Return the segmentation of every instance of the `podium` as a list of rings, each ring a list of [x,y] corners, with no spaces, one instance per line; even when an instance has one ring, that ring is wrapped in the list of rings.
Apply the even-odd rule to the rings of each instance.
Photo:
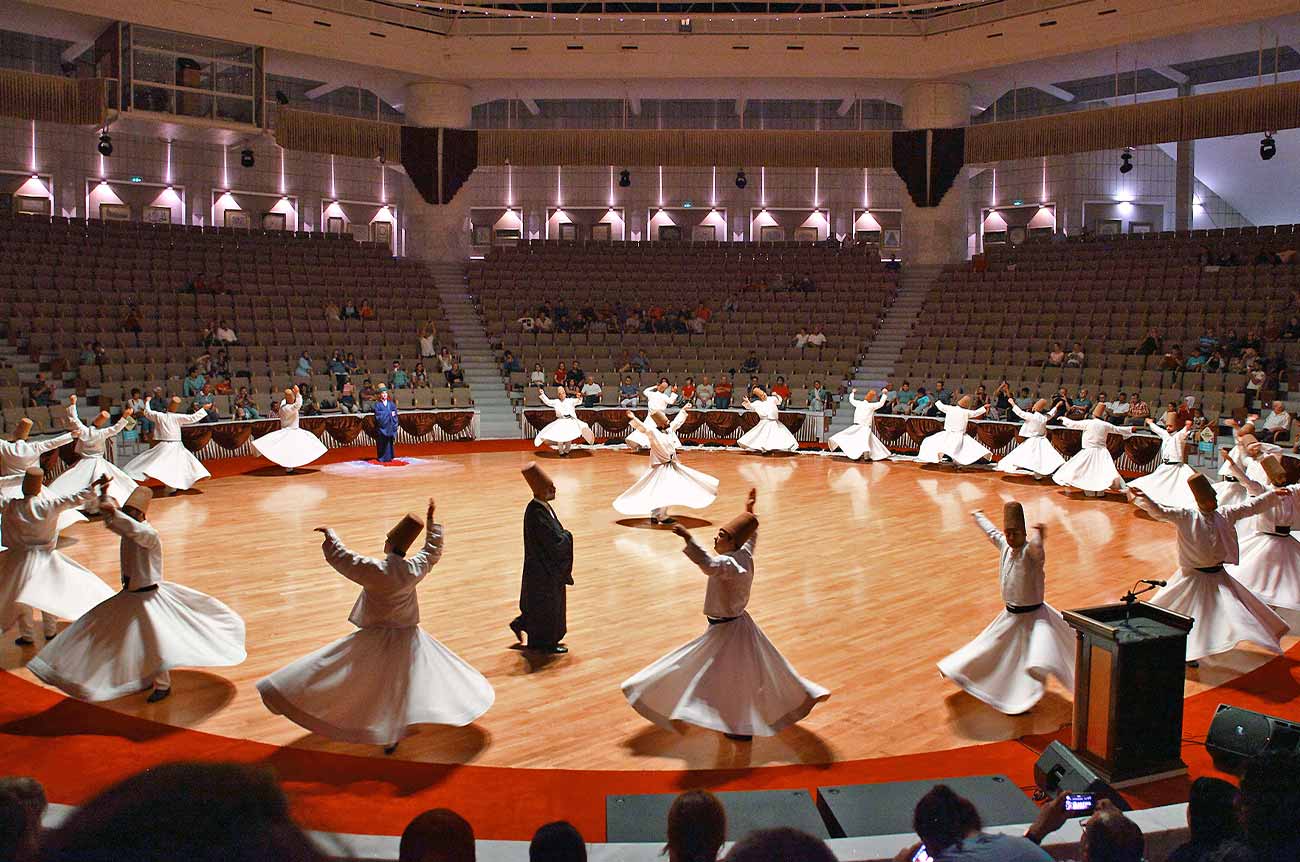
[[[1062,612],[1065,619],[1077,632],[1072,751],[1107,783],[1121,787],[1185,773],[1187,768],[1181,757],[1186,641],[1193,619],[1145,602],[1136,601]]]

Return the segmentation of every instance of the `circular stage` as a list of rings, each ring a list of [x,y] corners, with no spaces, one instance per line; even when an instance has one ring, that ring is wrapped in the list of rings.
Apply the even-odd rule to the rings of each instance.
[[[739,745],[709,731],[667,732],[644,721],[625,703],[620,681],[702,631],[705,581],[669,530],[617,514],[610,502],[648,467],[648,458],[616,447],[576,450],[567,458],[529,451],[451,452],[446,448],[413,455],[401,470],[352,461],[317,464],[289,476],[274,466],[205,481],[189,492],[155,500],[149,516],[163,537],[167,577],[219,597],[247,621],[248,660],[238,668],[174,672],[174,697],[151,707],[140,694],[91,708],[36,689],[23,664],[32,654],[4,641],[4,731],[13,738],[36,737],[27,756],[74,772],[86,757],[88,771],[54,781],[57,801],[76,801],[98,780],[95,751],[265,760],[300,777],[306,790],[295,800],[311,826],[346,830],[353,816],[341,801],[371,782],[391,797],[397,825],[442,792],[464,795],[467,776],[494,776],[488,785],[499,795],[572,776],[606,775],[598,790],[695,785],[769,787],[1005,771],[1023,785],[1035,752],[1071,721],[1070,695],[1054,682],[1045,698],[1027,715],[1003,716],[941,678],[934,664],[978,634],[1000,609],[996,550],[971,520],[970,511],[981,507],[998,523],[1005,500],[1021,500],[1029,521],[1047,525],[1047,600],[1059,609],[1113,602],[1139,577],[1164,578],[1174,570],[1174,532],[1118,498],[1089,499],[1055,485],[991,472],[897,463],[861,464],[818,454],[763,457],[727,450],[688,448],[682,461],[721,479],[720,499],[708,510],[675,512],[706,544],[717,526],[742,509],[746,489],[757,486],[760,529],[750,613],[801,674],[833,692],[808,718],[774,738]],[[432,494],[446,534],[444,556],[420,588],[423,627],[488,677],[498,696],[491,710],[469,728],[423,727],[387,759],[378,747],[333,743],[266,711],[253,687],[259,678],[353,629],[346,619],[360,590],[323,563],[316,526],[332,526],[353,550],[378,555],[386,532],[406,510],[419,514]],[[522,553],[522,511],[531,495],[518,470],[536,458],[558,485],[555,509],[575,538],[574,586],[568,590],[568,655],[542,657],[518,649],[507,625],[517,611]],[[1218,685],[1277,688],[1260,674],[1294,675],[1295,662],[1245,646],[1188,671],[1189,698]],[[116,585],[119,540],[90,522],[65,531],[61,550]],[[486,828],[485,837],[517,837],[538,824],[521,822],[517,830]],[[1293,678],[1289,690],[1261,694],[1264,700],[1295,701]],[[321,783],[344,796],[311,800]],[[422,775],[413,791],[399,778]]]

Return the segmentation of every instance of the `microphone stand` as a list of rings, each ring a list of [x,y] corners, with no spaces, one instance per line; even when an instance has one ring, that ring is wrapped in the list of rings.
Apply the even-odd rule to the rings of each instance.
[[[1137,602],[1137,597],[1144,594],[1157,589],[1157,585],[1149,584],[1142,589],[1136,589],[1139,585],[1145,582],[1139,579],[1131,589],[1122,596],[1122,600],[1125,604],[1125,622],[1130,621],[1131,608]]]

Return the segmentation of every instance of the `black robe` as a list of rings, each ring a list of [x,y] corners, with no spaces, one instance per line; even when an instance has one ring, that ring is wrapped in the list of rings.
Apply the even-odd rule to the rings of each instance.
[[[566,586],[573,584],[572,573],[573,554],[572,537],[545,503],[534,499],[527,506],[524,516],[524,564],[519,605],[521,613],[516,622],[528,633],[529,646],[549,646],[558,644],[566,635]]]

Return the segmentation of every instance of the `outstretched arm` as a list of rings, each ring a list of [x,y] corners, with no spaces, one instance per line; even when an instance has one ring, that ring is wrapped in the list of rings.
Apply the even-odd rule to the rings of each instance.
[[[205,418],[208,412],[207,408],[202,407],[190,414],[176,415],[175,417],[177,424],[184,426],[184,425],[193,424],[198,422]]]
[[[1186,510],[1167,507],[1150,499],[1143,491],[1130,486],[1127,490],[1128,499],[1135,505],[1144,510],[1156,520],[1177,523],[1186,514],[1191,514]]]
[[[1000,551],[1006,547],[1006,543],[1004,535],[985,514],[982,510],[977,509],[971,513],[978,526],[984,531],[990,542],[996,546]]]
[[[1013,413],[1023,421],[1028,421],[1033,415],[1032,413],[1025,411],[1021,408],[1013,401],[1010,405],[1010,408]]]
[[[52,438],[35,442],[29,444],[38,453],[42,453],[56,449],[70,442],[75,438],[80,436],[80,430],[75,433],[70,431]]]
[[[713,554],[696,542],[691,533],[679,524],[674,528],[674,532],[685,540],[685,544],[683,550],[686,556],[708,577],[722,577],[739,574],[742,570],[733,558],[725,556],[718,556]]]
[[[881,390],[879,400],[872,405],[877,410],[882,409],[887,404],[889,391],[887,387],[886,387]]]
[[[150,525],[138,521],[122,512],[112,498],[105,495],[100,498],[100,510],[103,515],[104,525],[112,532],[140,546],[148,548],[160,546],[159,533]]]
[[[676,432],[684,423],[688,416],[688,407],[685,401],[677,414],[670,423],[669,427],[671,431]]]
[[[629,410],[627,414],[630,424],[638,431],[648,436],[649,436],[649,430],[645,423],[644,423]]]
[[[988,411],[988,406],[984,405],[976,410],[971,412],[969,418],[975,419],[984,416]]]
[[[1231,458],[1230,450],[1223,448],[1224,461],[1231,475],[1246,488],[1250,494],[1256,496],[1266,493],[1268,489],[1263,485],[1250,477],[1235,460]]]
[[[1268,491],[1242,503],[1218,509],[1231,524],[1241,519],[1260,513],[1275,504],[1278,498],[1292,495],[1292,486]]]

